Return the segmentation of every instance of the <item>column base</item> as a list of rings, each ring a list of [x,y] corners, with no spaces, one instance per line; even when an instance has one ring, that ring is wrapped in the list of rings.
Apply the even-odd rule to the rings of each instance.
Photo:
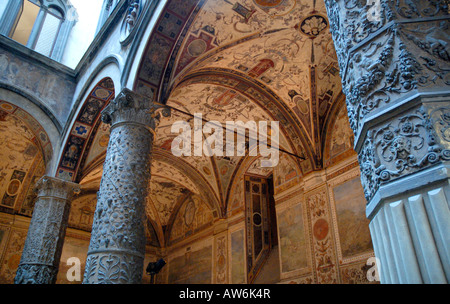
[[[450,282],[450,212],[449,208],[450,198],[450,164],[442,164],[410,175],[381,187],[367,206],[367,215],[371,220],[370,227],[375,253],[378,258],[381,283],[388,283],[399,284],[410,283],[417,284],[421,283],[444,284]]]

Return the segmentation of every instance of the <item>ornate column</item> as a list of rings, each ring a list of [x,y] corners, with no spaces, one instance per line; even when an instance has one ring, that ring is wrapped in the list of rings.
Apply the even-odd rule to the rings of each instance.
[[[161,107],[125,88],[105,109],[102,113],[102,121],[111,125],[111,133],[107,151],[94,219],[83,283],[140,283],[144,267],[145,241],[144,223],[145,209],[145,203],[148,192],[151,166],[152,148],[155,127],[159,117],[155,110]]]
[[[362,183],[367,201],[367,215],[371,222],[370,227],[382,283],[450,283],[450,213],[449,209],[450,191],[449,183],[450,137],[450,24],[448,1],[410,0],[325,0],[327,7],[331,30],[339,61],[343,87],[346,96],[350,123],[355,135],[355,149],[359,156]]]
[[[79,185],[53,177],[44,176],[37,183],[36,188],[38,193],[32,217],[19,266],[16,273],[15,284],[51,284],[55,283],[59,266],[65,234],[67,226],[71,203],[74,193],[79,192]]]

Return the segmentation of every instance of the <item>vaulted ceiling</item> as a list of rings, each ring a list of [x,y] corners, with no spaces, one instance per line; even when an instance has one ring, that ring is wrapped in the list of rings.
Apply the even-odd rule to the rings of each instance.
[[[344,105],[337,59],[330,33],[323,0],[171,0],[165,7],[146,46],[136,78],[134,91],[172,107],[172,117],[162,119],[156,131],[149,198],[147,214],[161,243],[161,238],[168,240],[167,230],[177,221],[177,212],[194,198],[209,208],[212,218],[224,217],[234,197],[233,190],[245,172],[265,176],[271,175],[274,170],[260,167],[258,158],[246,156],[224,157],[209,156],[175,157],[170,150],[172,141],[178,134],[171,133],[171,126],[176,121],[187,121],[193,127],[193,114],[202,113],[204,121],[218,121],[224,125],[226,121],[280,121],[280,152],[295,162],[298,177],[323,168],[329,163],[325,148],[330,140],[329,132]],[[89,181],[89,174],[95,175],[95,170],[85,170],[84,181]]]

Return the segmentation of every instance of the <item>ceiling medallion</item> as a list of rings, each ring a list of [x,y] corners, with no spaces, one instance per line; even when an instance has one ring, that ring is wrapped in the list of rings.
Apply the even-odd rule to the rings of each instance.
[[[303,19],[298,26],[298,29],[305,35],[311,38],[315,38],[319,36],[322,32],[328,28],[328,23],[327,19],[323,16],[322,15],[314,14],[315,15],[310,15]]]
[[[188,227],[189,226],[192,224],[195,217],[195,215],[196,209],[195,204],[192,199],[190,199],[186,207],[184,216],[185,218],[185,223]]]
[[[267,8],[271,8],[275,7],[279,5],[286,0],[254,0],[255,4],[259,5],[259,6]]]
[[[294,10],[297,4],[298,0],[253,0],[253,1],[256,5],[258,7],[266,13],[272,18],[285,16]]]

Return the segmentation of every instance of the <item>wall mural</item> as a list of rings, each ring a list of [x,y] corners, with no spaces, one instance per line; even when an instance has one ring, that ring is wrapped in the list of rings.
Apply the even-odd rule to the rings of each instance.
[[[81,177],[81,170],[84,166],[84,162],[92,144],[94,137],[90,134],[96,134],[100,124],[100,113],[104,108],[114,97],[114,84],[110,78],[105,78],[96,85],[82,105],[80,110],[72,127],[68,138],[63,149],[57,172],[57,176],[68,181],[79,181]]]
[[[236,284],[241,284],[246,283],[245,262],[245,254],[244,230],[241,229],[232,233],[231,234],[231,260],[230,264],[231,278],[231,282],[229,283]]]
[[[0,208],[3,212],[12,213],[15,209],[17,213],[30,216],[32,212],[34,195],[32,191],[35,183],[45,172],[45,162],[50,160],[53,151],[48,136],[40,124],[28,113],[12,104],[4,101],[0,101],[0,145],[6,149],[0,150]]]
[[[212,245],[204,244],[204,246],[198,249],[192,249],[188,247],[184,255],[178,256],[168,261],[168,267],[169,271],[168,276],[168,283],[187,284],[208,284],[212,283]]]
[[[0,284],[13,284],[16,272],[19,265],[21,256],[27,233],[27,229],[19,228],[10,229],[7,235],[7,242],[5,246],[4,252],[2,254],[0,268]]]
[[[338,236],[339,240],[338,244],[340,249],[340,258],[344,260],[360,255],[373,252],[372,243],[369,228],[370,221],[365,217],[365,212],[366,202],[359,175],[346,181],[339,180],[330,185],[332,187],[332,196],[330,193],[330,199],[336,215]]]
[[[332,169],[325,180],[313,182],[306,190],[299,186],[292,191],[284,191],[277,194],[276,205],[282,282],[289,283],[349,283],[354,284],[369,283],[366,273],[370,266],[366,265],[368,259],[374,256],[368,225],[369,221],[365,217],[365,202],[356,161],[347,161],[347,165]]]
[[[182,204],[177,213],[170,231],[169,245],[188,237],[208,227],[212,226],[214,219],[211,210],[207,204],[203,202],[198,195],[190,195]]]
[[[308,266],[309,255],[307,250],[305,250],[308,246],[307,229],[305,232],[305,226],[303,206],[300,204],[297,205],[277,213],[277,218],[279,238],[280,256],[282,272],[285,273],[304,268]]]
[[[300,180],[301,174],[300,170],[298,169],[297,165],[292,156],[281,152],[279,163],[274,169],[274,182],[275,194],[286,190],[298,184]]]

